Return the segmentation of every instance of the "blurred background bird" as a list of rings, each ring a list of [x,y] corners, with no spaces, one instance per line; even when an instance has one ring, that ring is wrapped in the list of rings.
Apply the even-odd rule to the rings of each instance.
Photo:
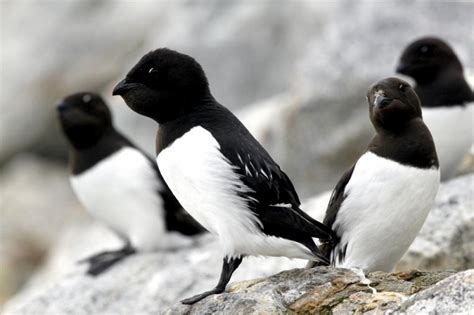
[[[61,135],[53,104],[65,95],[82,90],[100,91],[111,105],[116,125],[135,143],[153,156],[155,124],[122,106],[120,99],[111,97],[112,87],[143,54],[158,47],[169,47],[196,57],[206,70],[216,98],[231,109],[288,174],[302,199],[314,196],[333,187],[344,170],[350,167],[364,150],[373,132],[367,121],[365,94],[367,86],[380,78],[394,75],[399,56],[407,44],[421,37],[434,34],[453,47],[469,78],[473,66],[472,5],[466,2],[424,1],[299,1],[289,2],[257,1],[158,1],[46,1],[6,0],[0,2],[1,29],[0,176],[0,304],[22,288],[42,285],[75,267],[75,261],[89,254],[121,244],[113,234],[92,222],[74,196],[68,183],[67,146]]]
[[[136,253],[154,251],[183,246],[188,241],[184,238],[179,238],[179,234],[192,236],[206,231],[186,213],[167,186],[154,160],[133,144],[114,127],[111,114],[107,106],[98,94],[87,92],[80,92],[65,97],[57,106],[59,119],[65,136],[69,143],[70,182],[75,193],[91,216],[112,230],[123,243],[119,249],[108,249],[84,258],[79,262],[88,264],[87,274],[94,276],[99,275],[126,257]]]
[[[441,39],[434,37],[424,37],[409,44],[402,53],[397,68],[397,72],[408,76],[415,80],[415,90],[419,97],[423,108],[423,119],[428,126],[434,138],[439,159],[442,180],[450,179],[458,174],[460,163],[468,153],[474,141],[474,93],[466,80],[462,63],[449,45]]]

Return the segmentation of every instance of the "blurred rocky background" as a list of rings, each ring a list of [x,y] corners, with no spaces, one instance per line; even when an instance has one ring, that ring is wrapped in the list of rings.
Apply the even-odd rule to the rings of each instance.
[[[168,47],[194,56],[206,70],[215,97],[239,116],[288,174],[302,197],[309,198],[332,188],[341,174],[364,149],[372,134],[364,95],[369,84],[380,78],[393,75],[398,56],[405,45],[419,36],[434,35],[442,37],[452,45],[467,69],[474,67],[473,3],[468,1],[357,1],[244,1],[182,1],[2,0],[0,4],[0,251],[0,305],[22,289],[22,294],[47,285],[76,266],[73,261],[117,241],[105,229],[91,221],[73,196],[67,179],[66,148],[57,124],[54,106],[65,94],[87,90],[101,92],[109,100],[118,127],[148,152],[153,153],[156,126],[150,121],[131,112],[119,98],[111,97],[111,88],[144,53],[158,47]],[[434,225],[424,226],[434,238],[419,237],[402,263],[402,267],[432,269],[473,269],[472,201],[473,179],[470,175],[444,185],[447,194],[440,196],[433,220],[441,229],[433,230]],[[237,279],[267,275],[294,266],[272,260],[259,260],[257,264],[270,264],[268,268],[253,270]],[[328,193],[310,200],[307,209],[324,209]],[[149,263],[164,264],[173,256],[164,256],[158,260],[148,257]],[[203,253],[202,240],[197,240],[196,253]],[[157,282],[169,286],[170,279]],[[469,172],[472,159],[463,172]],[[185,291],[170,294],[176,298]],[[442,225],[446,217],[452,224]],[[198,254],[194,261],[206,259]],[[449,255],[453,247],[457,255]]]

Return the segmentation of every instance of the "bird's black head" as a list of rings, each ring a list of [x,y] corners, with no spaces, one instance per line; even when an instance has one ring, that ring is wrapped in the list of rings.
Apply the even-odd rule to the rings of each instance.
[[[396,70],[397,72],[411,77],[419,84],[429,83],[430,82],[436,80],[438,75],[449,69],[462,72],[462,66],[458,58],[450,46],[442,40],[434,37],[426,37],[415,41],[407,46],[401,56]]]
[[[114,88],[113,95],[120,95],[131,109],[138,113],[151,118],[160,123],[162,123],[173,120],[195,106],[199,105],[200,100],[210,97],[210,93],[207,79],[201,66],[191,57],[166,48],[161,48],[150,52],[141,58],[139,62],[132,68],[125,78]]]
[[[57,106],[60,122],[63,130],[70,144],[77,149],[85,149],[95,144],[107,129],[112,127],[112,121],[111,114],[107,106],[100,96],[96,94],[87,92],[83,92],[70,95],[64,98]]]
[[[367,98],[369,105],[370,118],[376,130],[386,130],[394,132],[403,129],[406,124],[412,120],[422,117],[421,107],[419,99],[412,87],[406,82],[397,78],[387,78],[374,83],[369,89],[367,93]]]

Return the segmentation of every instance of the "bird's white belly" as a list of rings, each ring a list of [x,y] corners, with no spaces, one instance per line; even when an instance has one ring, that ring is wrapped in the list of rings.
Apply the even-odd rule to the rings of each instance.
[[[391,271],[410,245],[420,230],[433,204],[439,185],[439,169],[421,169],[402,165],[369,152],[363,155],[356,164],[350,180],[345,189],[347,196],[340,208],[333,226],[337,230],[342,231],[340,246],[347,245],[345,257],[341,262],[333,256],[336,266],[347,268],[361,268],[367,271]]]
[[[92,216],[112,229],[121,237],[131,242],[134,247],[140,250],[152,250],[157,248],[165,231],[163,204],[158,192],[161,185],[148,160],[139,152],[131,148],[124,148],[110,156],[84,172],[70,178],[71,184],[78,198]]]
[[[241,196],[251,190],[244,184],[228,159],[221,153],[219,144],[209,131],[197,125],[159,153],[157,162],[163,177],[173,193],[187,212],[212,233],[219,236],[225,254],[229,256],[254,255],[284,256],[309,259],[313,257],[305,248],[298,243],[275,237],[270,237],[263,234],[258,226],[262,224],[248,206],[248,200]]]
[[[474,103],[471,103],[466,106],[423,108],[423,119],[430,130],[434,140],[440,164],[441,176],[442,180],[446,180],[455,176],[462,160],[469,152],[474,140]]]

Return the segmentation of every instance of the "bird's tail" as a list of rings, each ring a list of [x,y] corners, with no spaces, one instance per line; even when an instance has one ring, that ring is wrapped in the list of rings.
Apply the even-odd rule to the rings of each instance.
[[[328,226],[320,222],[313,218],[304,211],[298,207],[294,207],[297,209],[294,209],[303,220],[309,223],[305,225],[306,232],[316,238],[320,239],[322,243],[334,242],[337,238],[337,236],[333,230]]]

